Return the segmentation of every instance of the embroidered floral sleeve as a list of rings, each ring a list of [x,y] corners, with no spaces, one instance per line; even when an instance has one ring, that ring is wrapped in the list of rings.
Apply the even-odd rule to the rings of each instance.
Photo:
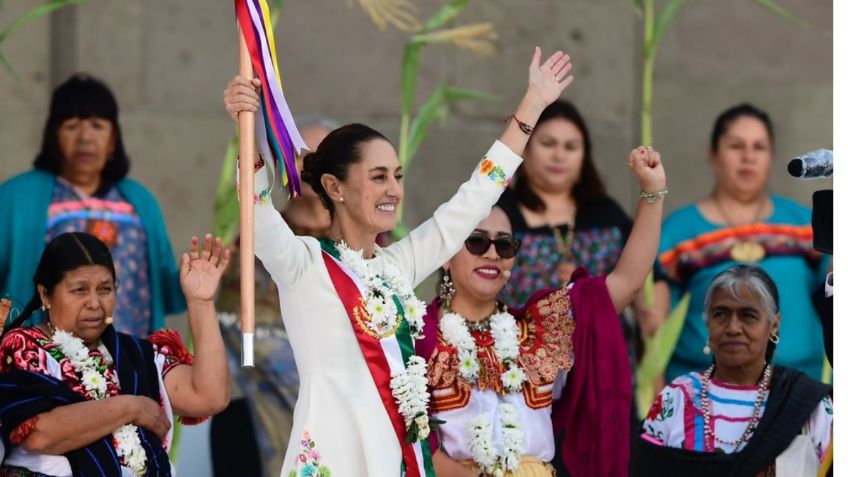
[[[807,424],[813,444],[820,462],[824,460],[831,442],[833,421],[833,408],[832,399],[827,395],[819,404],[810,417]]]
[[[17,369],[18,370],[36,372],[49,375],[47,368],[48,350],[46,349],[51,343],[49,339],[36,329],[32,328],[17,328],[7,333],[0,343],[0,372]]]
[[[520,331],[521,348],[519,360],[530,382],[535,386],[539,386],[553,383],[561,371],[569,371],[573,364],[573,355],[572,338],[575,327],[568,288],[563,288],[540,300],[527,310],[521,320]]]
[[[20,424],[17,428],[14,429],[10,435],[10,440],[12,444],[16,445],[20,445],[34,430],[39,417],[40,416],[36,415]]]
[[[165,329],[154,332],[147,339],[154,345],[154,351],[165,357],[165,363],[163,371],[163,377],[169,373],[173,368],[179,365],[191,365],[193,361],[192,355],[189,352],[183,342],[179,333],[174,330]]]
[[[153,345],[155,352],[160,354],[165,357],[165,362],[162,373],[163,378],[175,367],[181,365],[192,365],[193,358],[183,342],[181,336],[176,330],[164,329],[155,332],[149,335],[148,339]],[[196,425],[205,422],[209,417],[198,417],[178,416],[180,422],[186,425]]]
[[[683,447],[683,438],[678,439],[679,435],[682,430],[677,428],[682,426],[682,414],[681,407],[683,403],[683,396],[680,390],[666,386],[655,399],[643,423],[643,431],[642,438],[655,444],[672,447]],[[674,442],[679,440],[679,444]]]

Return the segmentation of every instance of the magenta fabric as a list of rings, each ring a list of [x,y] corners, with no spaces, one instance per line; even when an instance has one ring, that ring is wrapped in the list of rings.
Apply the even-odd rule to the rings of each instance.
[[[553,403],[552,418],[555,435],[566,431],[561,450],[565,464],[572,477],[618,477],[627,475],[630,455],[630,417],[632,402],[632,382],[626,344],[615,309],[606,286],[606,276],[589,277],[585,269],[579,268],[572,275],[573,286],[569,294],[576,326],[573,336],[574,367],[569,372],[567,384],[561,398]],[[424,338],[416,343],[416,353],[426,359],[431,356],[437,344],[438,334],[438,311],[439,303],[438,298],[430,302],[424,320]],[[533,294],[524,308],[508,310],[515,316],[520,316],[554,290],[543,290]],[[434,432],[429,441],[434,452],[438,445]]]

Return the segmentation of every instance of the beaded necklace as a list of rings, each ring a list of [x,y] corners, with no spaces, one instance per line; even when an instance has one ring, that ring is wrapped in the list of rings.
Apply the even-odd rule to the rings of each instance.
[[[757,396],[753,408],[753,412],[746,428],[739,439],[731,442],[725,441],[714,434],[710,424],[712,411],[708,395],[708,391],[709,383],[715,369],[714,363],[706,372],[702,374],[701,381],[700,403],[704,418],[704,435],[705,447],[709,445],[715,447],[713,440],[730,447],[734,447],[734,452],[738,452],[741,446],[749,440],[753,433],[759,420],[760,409],[765,400],[766,393],[769,388],[772,367],[770,365],[766,365],[758,386]]]

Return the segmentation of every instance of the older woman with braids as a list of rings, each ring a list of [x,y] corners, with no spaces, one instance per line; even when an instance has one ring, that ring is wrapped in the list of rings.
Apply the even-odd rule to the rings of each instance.
[[[384,248],[374,243],[377,235],[395,228],[397,210],[403,197],[402,171],[394,148],[382,134],[362,124],[348,124],[330,133],[313,152],[304,157],[303,178],[315,191],[331,214],[330,236],[321,240],[295,235],[269,202],[256,205],[256,253],[278,286],[283,319],[290,339],[301,380],[294,416],[293,431],[281,475],[342,475],[375,477],[434,476],[428,447],[419,442],[430,434],[425,361],[414,355],[414,340],[422,336],[424,305],[414,294],[413,288],[456,253],[476,223],[487,215],[522,160],[519,156],[540,113],[571,83],[569,57],[559,51],[543,62],[538,47],[529,66],[527,89],[507,128],[453,197],[407,237]],[[235,78],[224,95],[228,111],[256,110],[258,99],[251,79]],[[257,191],[267,187],[266,172],[260,162],[257,177]]]
[[[713,364],[703,372],[691,372],[677,378],[660,393],[644,422],[644,433],[634,446],[633,475],[742,476],[815,476],[828,451],[831,439],[833,419],[830,388],[798,371],[770,364],[778,344],[778,330],[782,318],[776,284],[759,266],[737,265],[715,276],[707,291],[704,314]]]
[[[196,424],[200,418],[219,412],[228,403],[228,374],[223,343],[215,316],[213,297],[230,254],[208,235],[202,247],[194,237],[190,253],[183,254],[180,266],[180,283],[188,304],[188,314],[195,345],[194,359],[187,351],[177,333],[162,330],[143,340],[117,331],[110,323],[116,300],[116,270],[108,247],[92,235],[74,232],[59,235],[47,244],[34,275],[35,295],[22,313],[8,324],[0,342],[0,430],[7,449],[0,470],[1,477],[172,476],[168,455],[174,414]],[[31,327],[20,326],[40,308],[42,321]]]

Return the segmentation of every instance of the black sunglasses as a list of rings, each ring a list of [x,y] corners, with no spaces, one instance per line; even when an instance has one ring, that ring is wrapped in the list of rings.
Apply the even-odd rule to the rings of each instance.
[[[499,237],[495,239],[490,239],[489,237],[481,235],[471,235],[464,242],[467,250],[474,255],[484,255],[494,243],[496,254],[503,259],[510,259],[515,257],[520,247],[520,241],[512,237]]]

